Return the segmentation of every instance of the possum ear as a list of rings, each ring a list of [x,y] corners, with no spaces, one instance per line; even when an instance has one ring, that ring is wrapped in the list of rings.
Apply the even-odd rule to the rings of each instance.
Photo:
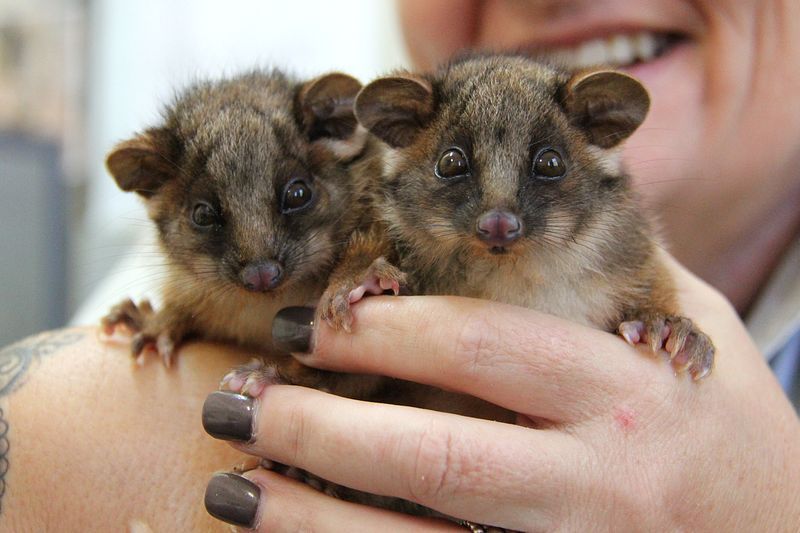
[[[341,73],[330,73],[314,79],[304,84],[298,92],[296,102],[302,125],[309,140],[313,141],[322,138],[345,139],[353,134],[357,125],[353,108],[355,98],[362,86],[358,80],[351,76]]]
[[[355,113],[360,123],[373,134],[391,146],[397,148],[405,147],[411,144],[418,133],[432,118],[434,107],[434,95],[430,82],[421,78],[410,76],[399,76],[378,79],[367,85],[358,95],[355,106]]]
[[[156,129],[151,129],[131,139],[122,142],[115,146],[106,158],[106,167],[112,175],[120,188],[125,191],[134,191],[145,198],[150,198],[162,185],[176,174],[176,167],[170,160],[168,154],[171,136],[166,130]]]
[[[587,134],[591,143],[602,148],[612,148],[632,134],[643,122],[649,109],[650,99],[646,90],[638,80],[621,72],[605,70],[578,73],[562,88],[561,101],[572,124],[581,129]]]

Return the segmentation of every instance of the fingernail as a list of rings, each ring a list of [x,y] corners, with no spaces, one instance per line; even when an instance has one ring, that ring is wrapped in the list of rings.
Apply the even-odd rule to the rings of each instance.
[[[212,436],[219,439],[249,442],[252,438],[255,403],[252,398],[230,392],[217,391],[208,395],[203,406],[202,420],[204,429]]]
[[[291,353],[306,353],[310,352],[311,337],[313,332],[315,309],[308,307],[287,307],[277,313],[272,324],[272,336],[276,348]]]
[[[205,492],[205,506],[209,514],[218,519],[234,525],[252,529],[255,525],[260,495],[259,487],[244,477],[229,473],[216,474],[210,481]]]

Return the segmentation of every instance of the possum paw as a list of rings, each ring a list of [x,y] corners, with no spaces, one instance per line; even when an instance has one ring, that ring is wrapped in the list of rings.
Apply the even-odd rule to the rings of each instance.
[[[154,314],[153,308],[148,299],[143,300],[137,305],[131,299],[127,299],[112,307],[108,314],[101,319],[101,327],[104,334],[108,336],[112,336],[120,325],[129,332],[134,333],[140,332],[143,328],[148,318]]]
[[[179,336],[174,335],[170,330],[156,332],[152,332],[145,330],[134,334],[131,343],[131,352],[133,356],[138,364],[144,364],[144,358],[148,352],[152,352],[158,355],[167,368],[171,367],[176,355],[176,348],[180,341]]]
[[[694,326],[691,320],[678,316],[649,316],[643,319],[622,322],[618,329],[619,334],[632,346],[640,343],[647,344],[654,353],[663,348],[667,351],[674,368],[679,372],[687,371],[694,380],[699,380],[707,376],[713,369],[715,350],[713,343],[707,335]]]
[[[366,294],[378,295],[382,294],[386,291],[390,291],[395,295],[399,294],[401,285],[406,283],[406,275],[401,271],[390,263],[384,257],[378,257],[360,277],[360,283],[352,288],[348,294],[348,300],[350,304],[356,303]]]
[[[394,295],[399,295],[401,286],[406,283],[407,275],[391,264],[383,257],[379,257],[363,272],[345,281],[331,283],[321,298],[318,306],[320,317],[328,323],[334,329],[350,332],[353,320],[351,305],[359,301],[367,294],[378,295],[390,290]]]
[[[131,354],[139,364],[143,364],[147,353],[155,353],[159,355],[166,367],[170,367],[175,358],[178,347],[184,339],[188,331],[188,326],[191,322],[187,316],[174,309],[167,308],[156,312],[148,300],[143,300],[137,305],[132,300],[127,299],[112,308],[109,312],[101,321],[101,335],[112,336],[119,327],[132,334],[131,341]]]
[[[286,383],[279,375],[277,367],[273,364],[268,364],[259,359],[254,359],[248,363],[235,368],[225,375],[220,383],[220,389],[224,389],[241,394],[253,397],[258,397],[268,385]]]

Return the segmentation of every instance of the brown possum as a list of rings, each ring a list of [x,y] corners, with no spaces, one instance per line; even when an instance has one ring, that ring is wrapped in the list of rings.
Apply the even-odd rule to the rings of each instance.
[[[138,356],[147,346],[155,347],[168,365],[181,341],[192,338],[229,342],[264,353],[272,349],[270,323],[278,309],[315,302],[324,288],[331,268],[359,220],[363,185],[351,169],[363,150],[366,135],[353,116],[353,101],[362,84],[346,74],[332,73],[303,83],[276,70],[256,71],[225,80],[201,82],[185,91],[167,109],[161,124],[117,145],[107,158],[107,167],[121,189],[138,193],[144,200],[150,217],[155,223],[168,268],[163,286],[163,307],[156,312],[148,302],[122,301],[102,321],[107,333],[122,323],[133,332],[132,352]]]
[[[531,308],[611,332],[618,331],[629,343],[646,342],[655,351],[665,345],[677,370],[687,370],[694,379],[704,378],[713,367],[714,348],[709,338],[679,314],[674,286],[657,253],[657,240],[632,191],[630,179],[619,164],[619,146],[643,121],[649,108],[649,96],[638,80],[609,69],[568,74],[523,57],[485,56],[456,61],[431,74],[403,73],[371,82],[358,94],[355,107],[360,124],[385,143],[381,181],[374,194],[373,225],[355,234],[349,246],[322,299],[319,312],[333,327],[349,329],[352,319],[349,306],[363,295],[404,284],[412,294],[449,294],[488,299]]]

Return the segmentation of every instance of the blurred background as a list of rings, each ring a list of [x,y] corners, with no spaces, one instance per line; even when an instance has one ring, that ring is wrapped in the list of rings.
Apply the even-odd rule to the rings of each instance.
[[[142,0],[135,2],[116,0],[0,0],[0,289],[0,346],[43,329],[96,320],[108,305],[128,295],[146,293],[153,260],[150,227],[143,209],[134,194],[121,193],[103,167],[104,156],[113,144],[158,121],[160,110],[177,89],[198,78],[227,76],[256,66],[279,66],[304,77],[332,70],[346,71],[365,81],[385,71],[407,65],[392,0],[293,0],[229,0],[221,3],[208,0]]]

